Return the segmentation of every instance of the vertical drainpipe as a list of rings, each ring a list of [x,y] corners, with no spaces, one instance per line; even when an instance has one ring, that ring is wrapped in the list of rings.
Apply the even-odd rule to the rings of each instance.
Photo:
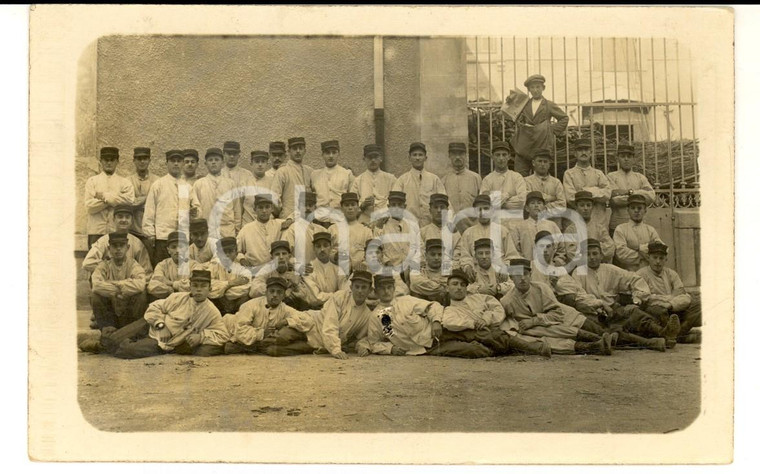
[[[384,56],[383,39],[381,35],[374,38],[374,120],[375,132],[375,143],[381,146],[383,150],[383,155],[385,158],[381,164],[381,169],[386,171],[387,156],[385,153],[385,140],[383,87],[384,75]]]

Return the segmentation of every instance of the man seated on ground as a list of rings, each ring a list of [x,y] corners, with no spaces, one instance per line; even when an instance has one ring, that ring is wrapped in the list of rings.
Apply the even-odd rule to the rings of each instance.
[[[577,251],[579,242],[588,239],[593,239],[600,242],[603,260],[604,263],[612,263],[615,252],[615,244],[610,235],[606,226],[599,222],[592,219],[595,203],[592,193],[588,191],[579,191],[574,195],[575,209],[582,219],[585,226],[586,236],[579,235],[579,229],[575,222],[571,222],[565,229],[565,234],[569,240],[566,244],[568,262],[575,261],[577,264],[582,259],[582,255]]]
[[[493,261],[493,242],[488,238],[480,238],[475,243],[475,255],[476,261],[475,272],[475,279],[467,288],[468,292],[487,295],[500,299],[510,290],[515,287],[507,274],[500,272],[492,265]]]
[[[225,354],[252,353],[260,353],[272,356],[282,356],[312,353],[314,350],[307,342],[305,333],[314,326],[310,316],[283,303],[288,285],[285,279],[279,276],[268,276],[266,280],[265,295],[257,297],[241,305],[237,313],[225,316],[224,322],[230,335],[229,341],[224,348]]]
[[[379,299],[379,304],[370,317],[367,337],[357,343],[357,353],[361,356],[372,354],[397,355],[420,355],[428,353],[435,348],[435,341],[439,339],[443,331],[442,323],[443,308],[440,304],[409,296],[395,297],[395,283],[393,277],[385,275],[375,275],[374,286]],[[481,357],[490,352],[483,344],[474,343],[457,343],[461,346],[468,345],[468,354],[476,354]]]
[[[272,218],[273,206],[272,196],[267,194],[261,194],[254,197],[254,210],[256,214],[256,220],[245,225],[240,231],[237,237],[238,250],[243,254],[245,258],[240,262],[246,266],[253,267],[251,272],[255,275],[258,269],[270,261],[270,247],[272,243],[281,239],[281,234],[285,230],[286,220]]]
[[[109,334],[141,318],[147,305],[145,290],[146,283],[144,270],[136,261],[127,256],[129,246],[127,234],[122,232],[116,232],[107,235],[108,239],[108,251],[111,258],[98,264],[92,276],[92,292],[90,296],[90,300],[97,329],[101,329],[101,334]],[[100,352],[102,348],[99,339],[89,339],[82,342],[80,349],[87,352]]]
[[[126,359],[135,359],[171,353],[182,355],[211,356],[223,354],[223,347],[228,338],[228,334],[218,309],[207,299],[211,288],[211,273],[204,270],[194,270],[190,278],[190,292],[174,293],[167,298],[151,303],[145,313],[144,318],[101,338],[101,342],[107,351],[116,357]],[[148,336],[139,338],[144,335],[147,328]]]
[[[680,321],[680,331],[677,337],[677,343],[701,343],[701,333],[696,331],[690,332],[692,328],[701,326],[701,300],[699,294],[688,294],[680,277],[675,270],[665,267],[669,248],[665,244],[658,242],[651,242],[648,247],[649,265],[640,269],[637,273],[649,286],[651,294],[646,306],[646,311],[657,314],[662,320],[670,314],[676,314]]]
[[[352,274],[350,289],[335,292],[329,297],[320,311],[308,311],[314,322],[314,326],[307,334],[307,339],[311,347],[315,348],[317,354],[328,353],[338,359],[348,359],[347,352],[356,352],[356,343],[366,337],[368,325],[372,310],[367,307],[366,300],[372,287],[372,276],[368,271],[357,270]]]
[[[115,233],[125,233],[128,240],[127,253],[126,258],[136,261],[144,270],[147,278],[149,278],[153,270],[149,253],[140,239],[129,232],[132,227],[133,219],[133,207],[128,204],[119,204],[114,207],[113,214]],[[85,257],[81,267],[91,274],[100,262],[109,260],[111,257],[109,253],[109,235],[107,234],[99,238],[92,246]]]
[[[520,255],[516,248],[515,243],[506,224],[501,222],[497,222],[492,219],[493,214],[490,197],[486,195],[478,195],[472,205],[477,209],[478,219],[476,224],[464,231],[459,242],[460,261],[461,267],[473,282],[476,277],[475,241],[484,238],[492,239],[495,254],[505,263],[512,258],[518,258]],[[494,239],[498,236],[498,240]]]
[[[217,245],[218,239],[209,238],[208,224],[206,219],[191,219],[189,226],[189,235],[191,243],[189,247],[189,258],[201,265],[197,269],[208,269],[206,264],[218,256],[217,251]]]
[[[220,311],[222,315],[237,312],[238,308],[249,299],[252,276],[248,268],[240,264],[241,255],[237,251],[237,245],[235,237],[224,237],[217,242],[217,248],[215,252],[219,255],[207,264],[207,268],[212,274],[212,293],[209,298]]]
[[[447,276],[442,274],[441,266],[442,262],[443,247],[443,243],[441,239],[434,238],[425,241],[425,252],[426,266],[417,271],[411,272],[409,289],[411,295],[420,298],[430,301],[435,301],[446,307],[448,303]]]
[[[197,263],[189,258],[187,237],[183,234],[179,232],[171,232],[167,238],[167,250],[170,256],[162,261],[158,263],[152,276],[147,286],[147,290],[150,298],[157,299],[165,298],[174,292],[187,292],[190,288],[190,282],[189,277],[192,271],[197,269]]]
[[[484,345],[495,355],[501,355],[516,351],[532,354],[537,354],[547,357],[551,357],[551,348],[546,340],[537,340],[533,338],[526,338],[517,334],[511,336],[502,331],[500,327],[505,318],[504,309],[496,298],[488,295],[467,293],[467,276],[460,269],[455,269],[448,278],[447,289],[450,301],[450,305],[444,308],[442,323],[444,330],[440,339],[441,343],[441,349],[446,350],[450,341],[471,342],[475,341]]]
[[[459,241],[462,235],[456,230],[456,226],[449,219],[444,230],[444,225],[443,214],[450,214],[448,196],[444,194],[435,193],[430,196],[430,204],[431,223],[420,229],[420,248],[423,249],[426,242],[430,239],[440,239],[444,244],[444,254],[448,254],[448,265],[442,264],[445,269],[459,268],[460,264],[460,254]],[[424,253],[420,263],[421,268],[426,265]]]
[[[606,317],[602,317],[599,322],[615,330],[649,338],[656,338],[646,343],[642,340],[640,344],[650,349],[663,351],[660,338],[664,338],[667,347],[672,348],[676,343],[676,338],[680,331],[680,323],[677,315],[662,317],[650,314],[641,309],[642,305],[646,304],[651,294],[648,284],[638,275],[610,264],[601,263],[601,247],[598,241],[591,239],[586,243],[587,265],[576,268],[572,276],[587,293],[600,300]]]
[[[319,232],[314,234],[313,239],[313,245],[316,258],[310,261],[310,272],[303,278],[305,283],[310,289],[309,294],[314,296],[313,300],[309,302],[310,309],[320,309],[330,297],[347,283],[348,278],[338,266],[330,260],[330,256],[332,244],[332,237],[330,233],[326,232]]]
[[[358,270],[369,271],[373,276],[380,275],[388,275],[393,277],[395,283],[394,287],[396,296],[404,296],[410,294],[409,287],[402,280],[399,272],[394,271],[391,266],[389,261],[384,257],[383,244],[377,239],[370,239],[365,244],[365,263],[356,266],[354,271]],[[378,302],[378,296],[372,287],[367,298],[367,304],[370,309],[374,309]],[[343,289],[348,289],[349,285],[345,283]]]
[[[626,270],[635,272],[648,264],[648,245],[653,242],[663,243],[654,227],[643,222],[647,209],[647,201],[643,195],[634,194],[628,197],[628,204],[629,222],[618,225],[614,231],[613,240],[616,246],[615,257],[613,263]]]
[[[510,263],[510,276],[515,286],[501,300],[507,316],[501,328],[510,335],[518,334],[540,338],[546,337],[551,347],[552,354],[582,354],[586,353],[611,355],[614,341],[610,334],[575,310],[562,310],[550,287],[542,283],[531,281],[531,262],[525,259],[513,259]]]
[[[310,309],[310,302],[314,301],[315,297],[304,281],[303,276],[295,271],[291,250],[287,241],[279,240],[270,245],[272,261],[258,272],[251,285],[250,294],[251,299],[265,296],[267,289],[267,279],[272,276],[278,276],[284,280],[285,286],[284,303],[301,311]]]
[[[546,205],[543,195],[540,191],[532,191],[527,194],[526,199],[525,209],[528,215],[524,220],[513,222],[510,228],[512,233],[516,238],[518,250],[524,259],[533,260],[533,247],[536,234],[540,231],[548,231],[553,235],[560,236],[561,232],[558,226],[551,220],[544,218],[539,219],[540,214],[545,210]],[[564,242],[555,242],[556,250],[553,260],[556,265],[564,265],[566,262],[566,252]]]

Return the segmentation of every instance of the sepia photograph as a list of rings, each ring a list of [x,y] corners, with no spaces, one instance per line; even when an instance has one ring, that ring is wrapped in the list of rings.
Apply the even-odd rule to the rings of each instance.
[[[185,434],[325,435],[403,435],[518,436],[538,440],[564,435],[631,435],[670,439],[692,432],[716,401],[707,383],[719,363],[731,370],[731,359],[711,355],[731,342],[733,312],[715,303],[728,288],[708,279],[720,265],[704,255],[719,239],[733,240],[731,203],[720,174],[710,171],[733,159],[713,152],[732,137],[732,107],[722,128],[705,122],[705,111],[718,108],[713,91],[715,51],[731,51],[731,17],[712,13],[724,42],[709,51],[678,28],[669,34],[575,27],[552,30],[477,28],[416,33],[266,31],[193,32],[144,26],[127,32],[119,28],[75,42],[65,88],[35,83],[34,54],[56,49],[42,28],[56,12],[70,15],[82,7],[44,7],[32,12],[32,105],[63,91],[68,99],[54,105],[69,119],[55,132],[72,150],[57,157],[68,170],[61,189],[70,237],[61,238],[59,274],[71,289],[44,297],[66,337],[57,347],[72,362],[67,387],[74,395],[80,421],[98,436]],[[632,462],[629,455],[591,455],[578,462]],[[72,460],[127,460],[123,453],[91,457],[78,455]],[[210,9],[221,16],[273,10]],[[215,457],[220,460],[271,461],[264,453],[250,457]],[[283,457],[273,459],[305,463],[334,458]],[[133,460],[180,460],[155,454]],[[561,21],[560,9],[547,9],[554,21]],[[111,6],[130,17],[136,10]],[[664,462],[683,458],[671,451]]]

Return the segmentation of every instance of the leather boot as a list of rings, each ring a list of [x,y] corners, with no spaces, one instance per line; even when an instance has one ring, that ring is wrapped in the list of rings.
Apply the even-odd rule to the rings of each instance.
[[[664,338],[646,338],[626,332],[621,332],[619,335],[619,342],[627,344],[634,344],[642,348],[664,352],[666,349],[666,342]]]
[[[547,358],[551,358],[551,348],[546,338],[543,338],[539,341],[530,341],[525,339],[518,335],[516,336],[511,336],[508,341],[509,345],[509,349],[513,352],[519,352],[529,354],[535,354]]]
[[[610,355],[612,354],[611,341],[611,337],[609,333],[604,333],[598,341],[594,342],[590,342],[577,341],[575,345],[575,352],[578,354],[593,354]]]
[[[665,339],[667,348],[673,348],[676,344],[676,339],[680,331],[680,320],[676,314],[671,314],[668,319],[664,327],[653,320],[646,323],[646,328],[649,332],[657,335]]]

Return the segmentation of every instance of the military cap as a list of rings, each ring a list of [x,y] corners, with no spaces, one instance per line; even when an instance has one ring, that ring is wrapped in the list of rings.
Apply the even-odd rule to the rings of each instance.
[[[574,200],[576,203],[583,200],[592,201],[592,203],[594,199],[592,193],[588,191],[577,191],[574,196]]]
[[[591,140],[585,138],[581,138],[574,141],[573,144],[575,148],[575,149],[586,148],[591,148]]]
[[[590,238],[586,240],[586,245],[587,249],[589,249],[593,247],[595,247],[601,250],[601,245],[599,241],[596,239]]]
[[[374,238],[366,240],[364,250],[366,251],[371,245],[381,250],[383,249],[383,245],[381,240],[376,238]]]
[[[240,150],[240,146],[239,142],[233,141],[226,141],[223,145],[223,151],[239,152]]]
[[[461,142],[453,142],[449,143],[448,148],[449,153],[456,152],[467,152],[467,147],[465,143]]]
[[[355,270],[350,277],[351,281],[364,281],[372,284],[373,281],[371,273],[365,270]]]
[[[215,156],[223,157],[223,153],[221,149],[214,147],[207,149],[206,153],[205,154],[205,159],[207,159],[211,156],[217,155]]]
[[[425,241],[425,250],[427,251],[434,248],[443,248],[443,243],[442,239],[432,238],[434,239],[429,239]]]
[[[359,197],[357,193],[352,192],[348,192],[346,193],[342,193],[341,196],[340,204],[343,204],[349,202],[359,202]]]
[[[330,140],[321,143],[321,148],[323,152],[324,152],[330,149],[335,149],[339,150],[340,149],[338,140]]]
[[[544,76],[540,74],[535,74],[530,76],[525,80],[524,85],[525,87],[529,87],[531,83],[535,82],[539,82],[543,84],[547,81],[546,80]]]
[[[114,205],[113,214],[114,216],[119,213],[127,213],[131,215],[133,215],[133,213],[134,209],[132,205],[126,204],[119,204],[115,206]]]
[[[646,205],[646,200],[644,196],[640,194],[633,194],[629,196],[627,201],[628,205],[635,204],[641,204]]]
[[[230,249],[237,248],[237,242],[235,237],[224,237],[217,241],[217,246],[222,249]]]
[[[486,204],[491,205],[491,199],[489,195],[485,194],[481,194],[477,196],[476,196],[473,202],[473,207],[477,206],[479,204]]]
[[[448,196],[445,194],[437,193],[433,193],[435,194],[431,194],[429,202],[431,206],[435,203],[443,203],[447,205],[448,207],[449,203]]]
[[[189,224],[189,228],[190,232],[199,231],[203,231],[208,230],[208,224],[206,219],[202,218],[198,218],[196,219],[191,219]]]
[[[135,158],[140,157],[146,157],[150,158],[151,154],[151,149],[147,147],[135,147],[133,151],[133,155]]]
[[[167,243],[177,242],[181,241],[186,243],[187,242],[187,238],[185,234],[181,232],[175,231],[169,234],[167,238]]]
[[[374,276],[374,286],[377,287],[382,284],[385,283],[395,283],[394,277],[391,275],[379,274]]]
[[[265,160],[269,160],[269,153],[265,151],[261,150],[255,150],[251,152],[251,159],[252,161],[258,158],[262,158]]]
[[[491,149],[493,153],[497,150],[502,149],[500,150],[505,150],[511,153],[512,150],[510,145],[506,142],[502,141],[497,141],[492,144],[492,148]]]
[[[305,146],[306,144],[305,138],[301,137],[293,137],[288,139],[288,146],[289,148],[297,145],[301,145]]]
[[[109,238],[109,244],[126,243],[128,242],[127,232],[113,232],[108,234]]]
[[[470,282],[469,281],[469,280],[466,273],[462,270],[458,268],[455,268],[447,278],[447,282],[454,278],[460,279],[461,280],[466,283]]]
[[[668,247],[665,243],[655,241],[648,244],[648,254],[657,254],[668,255]]]
[[[173,149],[166,152],[166,159],[167,161],[171,159],[177,157],[181,159],[183,158],[183,154],[182,150],[177,149]]]
[[[278,241],[274,241],[270,246],[270,252],[273,254],[277,249],[282,248],[286,249],[289,253],[291,250],[290,245],[288,241],[284,240],[280,240]]]
[[[477,239],[474,243],[474,247],[475,249],[483,247],[493,248],[493,243],[491,239],[489,238],[479,238],[481,239]]]
[[[401,201],[405,203],[406,201],[406,193],[402,191],[389,191],[388,198],[388,200],[389,204],[392,200],[397,201]]]
[[[622,154],[626,153],[630,154],[634,154],[634,146],[629,144],[619,144],[617,147],[617,154]]]
[[[424,143],[418,142],[413,142],[412,144],[411,142],[409,149],[409,153],[410,153],[416,149],[422,150],[422,151],[426,153],[426,147]]]
[[[193,270],[190,277],[190,281],[196,281],[211,282],[211,275],[210,271],[206,270]]]
[[[199,158],[199,154],[197,150],[193,149],[186,149],[182,151],[183,158],[184,157],[192,157],[196,159],[196,162]]]
[[[286,149],[285,143],[281,141],[275,141],[269,143],[269,152],[272,153],[285,153]]]
[[[382,148],[380,145],[374,144],[367,144],[369,145],[365,145],[363,150],[364,156],[369,156],[375,154],[382,154]]]
[[[309,191],[305,191],[303,194],[304,198],[304,202],[307,204],[316,204],[317,200],[317,195],[315,192]],[[357,200],[358,202],[358,198],[357,196]]]
[[[287,283],[285,279],[279,276],[271,276],[266,279],[266,287],[269,288],[270,286],[274,286],[276,285],[282,287],[283,289],[287,289]]]
[[[272,194],[256,194],[254,198],[254,207],[259,204],[262,203],[268,203],[273,204]]]
[[[100,159],[119,159],[119,149],[115,147],[102,147],[100,150]]]
[[[551,161],[553,160],[553,158],[551,154],[548,150],[538,150],[538,151],[534,153],[533,159],[541,158],[545,158]]]
[[[538,199],[545,203],[545,199],[542,192],[540,191],[531,191],[527,193],[526,198],[526,205],[532,199]]]
[[[514,258],[516,259],[511,259],[509,262],[510,266],[515,267],[522,267],[525,269],[530,270],[531,268],[531,264],[530,260],[522,258]]]
[[[542,230],[538,232],[537,232],[534,239],[534,243],[538,243],[541,240],[545,238],[549,238],[549,239],[553,240],[553,237],[550,231]]]
[[[332,237],[330,233],[328,232],[317,232],[313,234],[312,243],[315,243],[321,240],[323,241],[325,240],[329,242],[332,242]]]

